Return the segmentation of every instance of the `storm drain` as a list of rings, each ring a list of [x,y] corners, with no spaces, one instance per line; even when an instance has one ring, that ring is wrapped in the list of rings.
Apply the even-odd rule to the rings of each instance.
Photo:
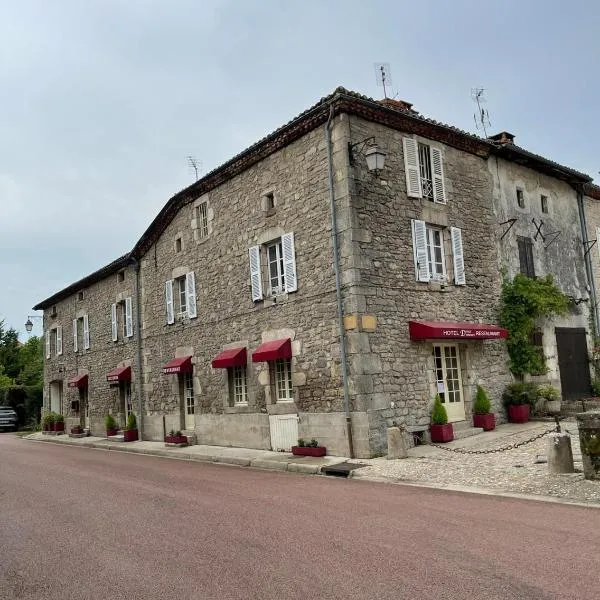
[[[335,477],[348,478],[352,470],[360,468],[366,466],[365,464],[355,463],[342,462],[342,463],[324,466],[321,469],[322,474],[329,476]]]

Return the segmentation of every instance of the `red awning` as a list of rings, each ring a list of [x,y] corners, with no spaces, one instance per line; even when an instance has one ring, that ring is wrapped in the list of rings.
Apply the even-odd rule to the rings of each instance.
[[[123,381],[131,381],[131,369],[128,365],[127,367],[119,367],[114,369],[107,374],[107,382],[112,383],[117,383]]]
[[[168,363],[163,366],[163,374],[168,374],[189,373],[193,371],[192,356],[185,356],[171,359]]]
[[[84,388],[88,386],[88,374],[82,374],[76,376],[72,378],[68,381],[68,387]]]
[[[281,359],[288,359],[292,357],[291,344],[290,338],[287,338],[278,340],[266,342],[262,344],[257,348],[252,355],[252,362],[260,362],[273,361]]]
[[[508,337],[508,331],[495,325],[474,323],[456,322],[420,321],[409,321],[409,326],[410,338],[414,341],[430,339],[499,339]]]
[[[224,350],[212,360],[212,368],[228,368],[247,365],[247,351],[245,347],[239,347]]]

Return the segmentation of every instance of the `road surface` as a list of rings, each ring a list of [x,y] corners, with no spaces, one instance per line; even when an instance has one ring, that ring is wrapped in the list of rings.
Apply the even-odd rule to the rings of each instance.
[[[8,433],[0,436],[0,599],[120,600],[336,599],[539,600],[600,597],[598,566],[600,559],[600,510],[538,502],[303,475],[272,472],[30,442]]]

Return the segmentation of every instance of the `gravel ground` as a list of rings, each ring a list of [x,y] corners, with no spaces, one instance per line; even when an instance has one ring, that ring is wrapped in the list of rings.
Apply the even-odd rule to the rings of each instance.
[[[547,455],[548,436],[521,447],[504,452],[484,455],[465,455],[443,450],[430,446],[420,446],[409,451],[409,459],[389,460],[384,458],[355,461],[368,465],[354,472],[355,477],[374,477],[398,481],[445,486],[475,487],[509,492],[553,496],[573,501],[600,504],[600,482],[585,480],[583,476],[577,425],[573,419],[562,423],[564,429],[570,431],[576,474],[549,475],[546,462],[536,463],[538,459],[544,460]],[[470,451],[501,447],[528,439],[553,426],[548,422],[540,422],[521,433],[515,433],[490,441],[484,434],[453,442],[451,447],[467,447]]]

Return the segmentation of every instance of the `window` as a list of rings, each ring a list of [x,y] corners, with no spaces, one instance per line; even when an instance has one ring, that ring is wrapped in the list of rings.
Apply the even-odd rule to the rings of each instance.
[[[446,273],[444,252],[443,243],[443,230],[427,227],[427,239],[428,261],[428,266],[429,276],[431,280],[442,281],[446,281]]]
[[[111,304],[111,325],[112,341],[118,341],[118,333],[119,329],[122,331],[122,339],[128,338],[133,336],[133,325],[132,302],[131,297],[127,297],[123,301]],[[121,323],[121,327],[119,328],[119,322]]]
[[[117,273],[117,279],[119,283],[121,283],[125,281],[125,272],[126,271],[122,270]]]
[[[403,142],[407,193],[408,197],[423,198],[438,203],[446,203],[443,168],[443,156],[440,148],[419,142],[412,138],[404,137]]]
[[[285,290],[285,275],[283,259],[283,251],[281,239],[278,240],[278,241],[267,246],[267,252],[269,287],[269,294],[272,295],[280,293]]]
[[[208,235],[208,218],[207,201],[200,203],[196,208],[196,219],[198,235],[199,238],[206,238]]]
[[[524,192],[522,189],[518,188],[516,190],[517,204],[519,208],[525,208],[525,203]]]
[[[165,294],[167,318],[167,324],[174,324],[176,315],[180,319],[186,317],[191,319],[197,317],[197,303],[195,279],[194,272],[188,272],[185,276],[179,277],[173,280],[168,280],[165,284]]]
[[[63,351],[62,340],[62,326],[58,326],[46,332],[46,358],[49,359],[53,355],[58,356],[62,355]]]
[[[266,295],[275,295],[287,292],[297,291],[297,281],[294,233],[286,233],[280,238],[262,246],[254,246],[249,249],[250,273],[252,296],[253,301],[263,300],[263,282],[266,274],[267,287]]]
[[[175,251],[177,252],[181,252],[182,250],[182,241],[181,237],[177,237],[175,241]]]
[[[247,370],[245,365],[241,366],[238,366],[231,368],[231,385],[233,401],[234,406],[247,405]]]
[[[90,341],[89,322],[88,315],[83,315],[85,316],[73,320],[73,346],[74,352],[78,352],[78,350],[82,348],[86,350],[90,348]]]
[[[133,410],[132,398],[131,387],[131,381],[125,381],[120,384],[121,401],[124,415],[125,422],[126,424],[128,416]]]
[[[531,372],[531,375],[545,375],[545,357],[543,345],[543,334],[541,330],[535,329],[532,333],[530,342],[535,348],[537,355],[538,362],[536,366],[539,367]]]
[[[175,301],[176,312],[178,316],[187,316],[186,296],[186,277],[180,277],[175,280],[176,292],[176,303]]]
[[[540,199],[541,203],[541,211],[546,214],[549,212],[548,201],[548,197],[544,195],[541,195]]]
[[[519,237],[517,238],[519,258],[520,273],[529,277],[534,278],[535,274],[533,254],[533,243],[531,238]]]
[[[275,208],[275,200],[274,195],[271,191],[271,193],[267,193],[265,196],[265,207],[267,211],[274,210]]]
[[[292,391],[291,364],[291,359],[281,359],[275,361],[275,376],[276,398],[278,402],[288,402],[293,400]]]
[[[458,353],[458,347],[455,345],[441,345],[439,346],[434,346],[433,350],[437,387],[437,391],[443,404],[445,404],[446,408],[451,410],[451,405],[462,403],[462,389],[460,375],[460,365]]]
[[[85,296],[84,291],[79,291],[78,294],[78,301],[83,301]]]
[[[183,374],[183,382],[184,400],[185,412],[186,416],[195,414],[195,400],[193,378],[193,372]]]

